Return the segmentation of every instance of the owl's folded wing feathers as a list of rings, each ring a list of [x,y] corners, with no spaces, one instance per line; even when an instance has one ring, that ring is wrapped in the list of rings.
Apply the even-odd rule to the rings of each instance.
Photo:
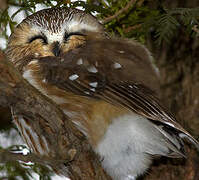
[[[185,130],[175,120],[175,119],[160,103],[154,92],[158,90],[158,82],[156,74],[152,65],[152,60],[149,53],[145,47],[133,41],[112,39],[88,39],[87,43],[65,54],[63,54],[61,58],[49,57],[40,58],[39,62],[42,68],[41,70],[47,82],[60,88],[71,92],[75,94],[85,96],[89,98],[94,98],[104,100],[115,105],[123,106],[157,123],[162,123],[171,128],[174,129],[179,136],[187,138],[199,149],[199,143]]]

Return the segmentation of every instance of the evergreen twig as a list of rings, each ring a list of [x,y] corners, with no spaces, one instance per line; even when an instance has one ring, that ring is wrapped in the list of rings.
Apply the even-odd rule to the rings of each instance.
[[[131,2],[130,0],[128,4],[127,2],[127,5],[123,8],[113,15],[106,18],[101,22],[104,24],[105,24],[111,21],[116,18],[123,13],[129,10],[130,7],[134,5],[137,1],[138,0],[131,0]]]

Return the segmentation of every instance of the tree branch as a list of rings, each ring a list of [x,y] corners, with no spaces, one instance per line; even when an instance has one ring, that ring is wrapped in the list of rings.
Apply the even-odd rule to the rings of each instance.
[[[102,24],[105,24],[111,21],[116,18],[123,13],[127,11],[128,11],[129,8],[136,3],[137,0],[132,0],[130,1],[129,1],[125,7],[120,10],[115,14],[106,18],[102,21]]]
[[[124,29],[124,32],[127,33],[128,33],[133,30],[140,28],[142,25],[143,24],[136,24],[136,25],[128,27],[129,28]]]
[[[19,72],[15,69],[11,63],[6,60],[6,58],[0,50],[0,105],[6,107],[10,106],[15,107],[16,113],[24,116],[30,119],[30,125],[39,136],[43,136],[47,139],[49,146],[50,151],[50,155],[46,157],[45,161],[50,163],[54,170],[63,175],[68,176],[72,179],[87,179],[85,180],[94,179],[104,179],[102,180],[110,179],[110,177],[106,175],[99,162],[98,158],[93,151],[85,137],[83,135],[56,105],[50,100],[33,87],[26,81],[22,77]],[[37,158],[31,158],[35,155],[30,155],[26,157],[29,158],[33,161],[40,160]],[[5,152],[0,154],[0,159],[2,160],[2,156]],[[12,154],[10,154],[13,159],[15,159]],[[67,167],[63,164],[63,160],[67,166]],[[42,156],[40,159],[44,160]]]

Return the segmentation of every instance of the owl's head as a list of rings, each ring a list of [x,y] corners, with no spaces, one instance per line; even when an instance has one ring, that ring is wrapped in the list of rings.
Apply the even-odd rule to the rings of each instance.
[[[8,58],[17,66],[22,64],[22,59],[29,58],[49,56],[58,56],[61,54],[77,47],[85,42],[86,35],[90,33],[96,33],[100,36],[104,34],[103,26],[99,23],[95,17],[80,10],[67,8],[52,8],[39,11],[29,16],[25,19],[16,27],[9,40],[7,52]]]

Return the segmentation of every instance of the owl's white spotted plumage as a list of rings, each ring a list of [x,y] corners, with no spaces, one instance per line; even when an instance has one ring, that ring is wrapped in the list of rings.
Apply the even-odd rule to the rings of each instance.
[[[163,107],[152,90],[157,90],[157,84],[156,75],[151,63],[152,58],[148,50],[138,42],[107,37],[102,25],[92,16],[76,9],[55,8],[40,11],[28,17],[20,24],[16,28],[10,38],[7,51],[8,57],[20,71],[25,79],[27,80],[42,93],[58,104],[63,111],[85,135],[88,139],[94,150],[101,156],[104,169],[115,179],[134,179],[145,172],[148,168],[154,155],[159,155],[171,157],[179,157],[184,156],[184,152],[183,143],[180,137],[186,137],[198,147],[198,142],[176,122],[174,117]],[[28,145],[35,153],[50,155],[50,151],[48,147],[48,143],[44,137],[37,137],[33,129],[28,126],[28,119],[15,117],[14,120]]]

